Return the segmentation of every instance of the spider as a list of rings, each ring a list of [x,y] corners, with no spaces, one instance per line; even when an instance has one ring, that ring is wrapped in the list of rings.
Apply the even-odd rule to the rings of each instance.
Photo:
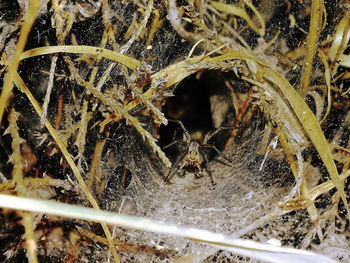
[[[215,185],[212,175],[212,172],[208,169],[207,164],[209,161],[204,150],[209,148],[214,149],[226,162],[227,160],[229,166],[232,166],[231,161],[220,152],[216,146],[212,144],[208,144],[208,141],[215,135],[219,132],[224,129],[235,129],[232,127],[222,127],[208,132],[204,137],[203,142],[193,139],[180,120],[173,120],[169,119],[169,121],[174,122],[179,124],[183,131],[183,140],[177,140],[169,144],[162,149],[168,148],[178,143],[182,144],[184,148],[170,169],[168,174],[163,181],[168,182],[173,175],[176,171],[183,177],[188,172],[194,173],[195,178],[202,178],[203,169],[206,171],[210,178],[212,185]]]

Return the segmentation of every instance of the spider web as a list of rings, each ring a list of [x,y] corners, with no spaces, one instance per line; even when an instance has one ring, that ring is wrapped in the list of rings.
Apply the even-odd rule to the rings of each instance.
[[[263,158],[256,152],[256,147],[259,140],[251,138],[238,145],[233,145],[224,153],[233,160],[232,167],[219,162],[221,157],[217,157],[209,163],[209,167],[213,172],[213,177],[216,185],[212,187],[209,177],[205,175],[198,179],[188,172],[184,178],[176,176],[172,177],[171,184],[165,184],[162,175],[154,170],[151,163],[134,157],[134,162],[126,166],[133,174],[130,185],[125,189],[112,182],[116,179],[110,172],[120,164],[111,154],[113,166],[109,166],[106,171],[110,173],[110,179],[105,194],[105,204],[107,209],[125,214],[152,218],[166,222],[191,226],[229,235],[234,235],[237,231],[254,223],[264,218],[263,222],[271,221],[270,215],[277,210],[276,204],[282,200],[293,184],[284,183],[282,178],[276,180],[271,174],[272,170],[277,174],[286,174],[284,179],[288,180],[288,166],[282,163],[274,164],[267,161],[260,172],[259,168]],[[127,231],[116,228],[115,233],[118,238],[129,242],[148,245],[172,251],[168,258],[162,260],[154,256],[123,254],[125,262],[171,262],[176,258],[181,262],[186,257],[191,258],[191,262],[201,262],[216,253],[217,249],[195,242],[175,237],[135,231]],[[276,236],[269,233],[264,233],[254,237],[257,241],[265,241]],[[236,255],[232,255],[226,259],[234,259]],[[260,138],[261,133],[256,132],[256,137]],[[261,222],[256,226],[262,226]]]
[[[163,180],[168,171],[158,164],[145,142],[136,132],[119,134],[121,139],[111,139],[111,143],[117,145],[107,147],[103,167],[107,183],[103,197],[100,201],[102,208],[129,215],[148,217],[166,222],[187,225],[227,235],[237,235],[263,242],[274,241],[289,246],[311,248],[332,257],[349,261],[350,255],[346,237],[335,233],[336,227],[332,226],[327,230],[329,233],[319,246],[308,242],[301,244],[304,238],[311,240],[315,236],[308,236],[311,223],[305,211],[299,211],[287,214],[279,213],[278,202],[283,202],[294,186],[288,165],[281,160],[285,159],[284,154],[272,152],[263,163],[265,149],[259,149],[262,133],[257,131],[253,135],[236,144],[230,146],[224,153],[232,160],[233,168],[218,161],[218,156],[208,164],[208,168],[213,171],[213,177],[216,185],[212,186],[208,176],[197,179],[191,174],[187,174],[185,178],[180,178],[176,175],[171,178],[172,184],[165,184]],[[242,262],[251,260],[195,242],[176,237],[115,228],[114,235],[117,239],[130,243],[149,246],[169,251],[166,257],[143,253],[121,252],[122,262],[179,262]],[[188,54],[193,44],[185,42],[166,23],[154,37],[152,49],[146,49],[143,41],[136,41],[130,48],[129,54],[138,59],[147,61],[153,67],[151,71],[156,72]],[[88,22],[89,27],[84,27],[84,6],[91,6],[91,17],[98,16],[98,4],[102,1],[78,1],[80,8],[76,17],[80,17],[82,26],[74,28],[79,44],[100,45],[99,33],[104,27],[96,17]],[[121,5],[119,1],[111,1],[111,15],[118,25],[116,38],[122,38],[127,28],[123,22],[131,23],[136,7],[128,4]],[[119,183],[115,171],[122,166],[130,170],[132,176],[129,184],[125,188]],[[108,253],[102,253],[100,249],[90,253],[97,253],[93,260],[99,259],[103,262]],[[111,73],[111,79],[118,81],[121,75],[117,69]],[[4,40],[14,30],[4,29],[1,34]],[[100,67],[101,72],[109,66],[109,61],[102,60]],[[66,116],[73,116],[74,110],[68,110],[72,105],[66,105]],[[35,86],[36,93],[42,92],[43,88]],[[66,117],[66,127],[72,126]],[[41,66],[36,66],[35,71],[40,72]],[[0,41],[1,48],[5,45],[5,41]],[[19,1],[20,5],[24,5],[26,1]],[[44,35],[40,37],[44,46]],[[48,77],[39,75],[41,80]],[[50,19],[46,19],[51,28]],[[39,35],[35,40],[39,43]],[[11,24],[6,27],[16,27]],[[72,5],[66,1],[68,7]]]

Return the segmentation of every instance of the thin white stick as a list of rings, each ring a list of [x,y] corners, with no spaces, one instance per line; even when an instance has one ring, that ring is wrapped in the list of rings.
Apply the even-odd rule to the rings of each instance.
[[[0,194],[0,207],[48,214],[76,219],[80,219],[97,222],[103,222],[121,227],[176,236],[209,244],[218,248],[231,251],[241,255],[269,262],[288,263],[294,262],[305,263],[334,263],[337,262],[324,256],[307,251],[290,248],[285,248],[268,244],[263,244],[249,240],[245,240],[236,238],[230,238],[220,234],[195,228],[172,224],[145,218],[125,215],[88,208],[65,204],[57,202],[32,199]]]
[[[44,99],[43,108],[43,113],[42,113],[40,121],[41,125],[44,125],[45,120],[47,115],[47,111],[50,100],[51,93],[53,86],[54,76],[56,65],[57,60],[58,56],[57,55],[53,56],[53,57],[50,69],[50,73],[48,83],[47,89],[46,90],[46,94]]]

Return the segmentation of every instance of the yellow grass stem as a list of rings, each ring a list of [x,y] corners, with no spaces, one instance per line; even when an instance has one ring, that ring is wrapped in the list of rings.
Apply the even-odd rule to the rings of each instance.
[[[101,56],[110,60],[123,64],[129,68],[134,70],[140,65],[140,61],[136,59],[130,57],[110,50],[98,47],[91,46],[77,45],[71,45],[67,46],[48,46],[31,49],[24,52],[20,55],[20,60],[26,59],[32,57],[56,53],[64,53],[83,54],[87,54],[92,55]]]
[[[329,114],[330,113],[332,100],[331,95],[331,74],[330,69],[326,56],[321,49],[320,51],[319,49],[319,55],[321,59],[324,66],[324,76],[327,88],[327,106],[326,111],[320,123],[321,124],[325,121]]]
[[[90,190],[86,184],[83,178],[80,174],[79,170],[72,157],[65,146],[60,136],[60,135],[47,119],[45,121],[45,126],[64,156],[72,170],[74,175],[77,179],[81,188],[81,189],[94,209],[98,210],[100,209],[98,204]],[[42,114],[42,110],[38,103],[21,78],[16,71],[14,81],[15,85],[24,93],[25,93],[27,97],[36,111],[39,116],[43,115]],[[121,262],[120,261],[119,257],[115,248],[113,244],[113,239],[111,234],[106,223],[100,222],[109,243],[109,247],[114,258],[117,263]]]
[[[0,98],[0,123],[1,123],[3,115],[8,103],[9,98],[12,93],[13,83],[14,77],[17,71],[19,64],[21,54],[25,46],[29,34],[36,17],[38,11],[40,6],[40,0],[30,0],[29,3],[29,7],[25,15],[22,27],[21,28],[19,38],[17,43],[16,48],[12,56],[11,62],[8,65],[8,71],[4,78],[4,82],[2,92]]]
[[[318,47],[318,41],[319,35],[322,25],[322,17],[324,5],[322,0],[313,0],[311,7],[311,12],[310,25],[307,40],[306,46],[307,50],[306,56],[304,60],[302,73],[300,85],[298,90],[300,95],[304,97],[308,90],[311,77],[313,69],[313,62],[316,51]]]
[[[13,174],[13,180],[16,185],[16,189],[19,196],[26,196],[28,195],[25,181],[23,179],[23,174],[22,169],[23,169],[21,152],[20,149],[21,145],[24,141],[19,135],[18,131],[19,129],[17,125],[19,114],[12,109],[9,116],[9,132],[12,137],[12,161],[14,166],[12,174]],[[27,251],[26,253],[29,263],[37,263],[38,261],[36,253],[37,249],[37,244],[35,239],[33,223],[32,214],[29,212],[21,211],[22,219],[22,223],[24,227],[25,231],[25,242]]]
[[[201,70],[208,69],[218,69],[228,67],[227,63],[237,60],[244,60],[255,64],[264,79],[274,84],[271,88],[271,92],[276,92],[282,95],[284,99],[290,107],[289,113],[296,115],[303,129],[316,149],[328,172],[332,181],[340,195],[343,202],[347,210],[350,219],[350,214],[346,196],[344,189],[344,184],[341,180],[334,162],[332,154],[328,143],[318,121],[315,116],[299,94],[291,85],[286,78],[266,64],[258,59],[245,54],[244,52],[231,50],[223,55],[211,58],[209,57],[206,58],[200,57],[185,60],[170,66],[163,70],[153,75],[152,78],[154,84],[157,80],[164,79],[168,80],[164,83],[164,87],[169,87],[174,84],[179,82],[190,75]],[[147,92],[152,93],[151,88]]]
[[[264,19],[260,13],[255,7],[254,5],[247,1],[244,1],[247,6],[252,10],[258,19],[260,26],[256,26],[252,19],[250,18],[248,12],[243,9],[232,4],[225,4],[220,2],[212,1],[211,0],[210,5],[219,11],[229,14],[233,15],[238,16],[245,20],[251,29],[258,33],[261,37],[265,35],[265,23]]]

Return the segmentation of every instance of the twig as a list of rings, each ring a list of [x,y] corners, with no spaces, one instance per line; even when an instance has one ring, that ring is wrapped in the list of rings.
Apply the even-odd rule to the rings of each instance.
[[[24,17],[23,25],[21,28],[18,42],[11,61],[8,65],[8,71],[4,79],[4,83],[2,91],[0,98],[0,123],[1,123],[4,111],[8,103],[8,100],[12,92],[13,85],[13,81],[19,65],[20,60],[20,56],[26,44],[29,33],[34,22],[38,11],[40,6],[40,0],[31,0],[29,6],[28,10],[25,14],[25,19]]]
[[[23,174],[22,169],[23,169],[21,152],[20,151],[20,145],[25,141],[19,136],[17,122],[19,115],[14,109],[12,109],[9,116],[9,122],[10,122],[8,130],[12,137],[12,147],[13,153],[11,157],[12,161],[14,165],[13,172],[13,180],[15,181],[16,185],[17,192],[19,196],[28,196],[27,189],[24,179],[23,181]],[[29,263],[37,263],[38,261],[36,253],[37,249],[37,246],[35,238],[33,225],[32,214],[29,212],[25,212],[21,212],[23,220],[22,221],[25,231],[25,239],[27,251],[26,255],[28,259]]]
[[[40,120],[41,125],[45,125],[44,124],[47,114],[48,105],[50,101],[50,97],[53,86],[54,76],[56,65],[56,64],[58,57],[59,56],[55,55],[52,60],[51,64],[50,71],[49,79],[44,100],[43,107],[43,113]]]

